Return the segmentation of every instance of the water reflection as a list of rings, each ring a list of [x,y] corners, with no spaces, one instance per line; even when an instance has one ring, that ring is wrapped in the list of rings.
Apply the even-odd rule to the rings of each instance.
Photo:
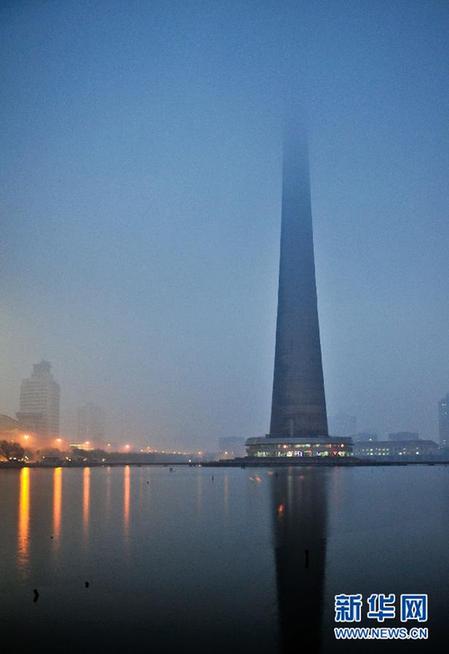
[[[198,517],[200,515],[202,511],[203,489],[203,479],[202,472],[200,469],[197,475],[197,513]]]
[[[110,517],[111,501],[111,468],[109,465],[106,469],[106,501],[105,512],[106,518],[108,521]]]
[[[326,546],[327,500],[327,473],[313,468],[283,470],[275,473],[272,477],[272,502],[273,524],[281,651],[285,653],[298,652],[298,643],[307,644],[309,651],[318,652],[320,648],[321,621],[323,605]]]
[[[90,472],[91,472],[89,467],[85,467],[83,471],[83,527],[85,539],[88,535],[89,525],[90,499]]]
[[[138,509],[139,513],[141,512],[143,507],[144,487],[146,486],[145,481],[146,472],[144,468],[140,468],[139,483],[139,494]]]
[[[447,513],[449,482],[446,467],[347,469],[293,468],[254,472],[238,469],[214,470],[215,482],[211,483],[211,471],[187,467],[170,474],[167,468],[140,468],[143,503],[139,511],[138,468],[117,468],[3,471],[0,477],[2,527],[0,531],[0,596],[3,600],[1,621],[23,651],[59,652],[69,637],[69,650],[87,653],[136,651],[150,641],[155,651],[173,652],[194,647],[198,653],[214,651],[298,654],[355,650],[346,644],[337,645],[333,632],[333,596],[339,592],[428,592],[431,597],[432,641],[437,633],[447,638],[447,588],[443,581],[449,577],[446,553],[449,536]],[[42,597],[36,605],[32,604],[32,588],[38,587]],[[91,590],[83,590],[83,580],[92,580]],[[48,537],[59,533],[57,546]],[[326,558],[326,588],[323,588]],[[110,512],[104,511],[110,499]]]
[[[21,469],[19,479],[19,496],[18,519],[18,545],[17,552],[18,566],[23,572],[27,568],[29,557],[29,531],[30,509],[30,472],[29,468],[25,467]]]
[[[128,465],[124,467],[123,472],[124,476],[123,481],[123,520],[125,536],[128,536],[129,525],[130,509],[130,466]]]
[[[229,511],[229,479],[228,474],[225,474],[224,479],[224,511],[225,517],[228,517]]]
[[[54,468],[53,477],[53,533],[55,545],[58,547],[61,527],[62,503],[62,468]]]

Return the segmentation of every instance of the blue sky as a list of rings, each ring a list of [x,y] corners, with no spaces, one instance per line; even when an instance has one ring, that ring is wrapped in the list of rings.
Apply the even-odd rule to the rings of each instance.
[[[343,411],[356,415],[360,429],[420,431],[422,436],[436,437],[436,403],[449,389],[448,221],[449,119],[449,6],[445,1],[408,2],[4,2],[1,7],[1,235],[1,352],[0,411],[11,414],[17,410],[19,385],[37,359],[48,357],[62,388],[63,430],[71,432],[75,406],[89,399],[106,407],[111,436],[146,443],[215,448],[218,436],[255,436],[268,430],[273,361],[280,217],[281,130],[284,97],[291,95],[306,104],[310,118],[310,151],[318,290],[328,413]]]

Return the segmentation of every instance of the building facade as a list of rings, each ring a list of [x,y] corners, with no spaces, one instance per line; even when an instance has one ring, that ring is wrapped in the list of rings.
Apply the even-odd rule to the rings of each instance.
[[[51,364],[47,361],[43,361],[33,365],[33,370],[30,377],[22,381],[20,393],[20,407],[17,418],[23,427],[43,438],[55,437],[59,435],[59,421],[60,389],[51,372]]]
[[[352,438],[330,438],[322,437],[318,438],[314,437],[291,437],[275,438],[269,437],[251,438],[247,439],[246,446],[248,457],[255,458],[289,458],[296,459],[304,457],[318,457],[322,458],[331,457],[345,457],[352,456],[353,452]]]
[[[438,454],[438,445],[434,441],[421,439],[415,440],[404,439],[395,441],[390,440],[374,441],[360,441],[354,443],[354,456],[363,459],[376,459],[393,458],[398,460],[411,459],[417,459],[435,456]]]

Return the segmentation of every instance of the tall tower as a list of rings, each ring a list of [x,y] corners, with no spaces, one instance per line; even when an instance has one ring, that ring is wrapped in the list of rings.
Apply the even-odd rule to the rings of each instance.
[[[59,413],[60,391],[59,386],[54,379],[51,370],[51,364],[45,360],[33,365],[33,371],[30,377],[22,381],[20,395],[20,409],[16,416],[24,427],[44,438],[59,435]]]
[[[290,124],[285,134],[284,147],[281,238],[276,339],[270,437],[307,437],[328,436],[328,431],[323,376],[316,289],[307,140],[304,131]]]

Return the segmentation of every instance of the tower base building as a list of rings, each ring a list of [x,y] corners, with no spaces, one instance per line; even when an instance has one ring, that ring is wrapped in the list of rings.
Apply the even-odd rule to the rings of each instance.
[[[250,458],[289,458],[296,459],[299,457],[318,457],[322,458],[331,457],[347,457],[353,455],[353,448],[352,439],[347,437],[337,438],[331,438],[327,436],[319,437],[279,437],[275,438],[268,436],[251,438],[247,439],[246,444],[247,456]]]

